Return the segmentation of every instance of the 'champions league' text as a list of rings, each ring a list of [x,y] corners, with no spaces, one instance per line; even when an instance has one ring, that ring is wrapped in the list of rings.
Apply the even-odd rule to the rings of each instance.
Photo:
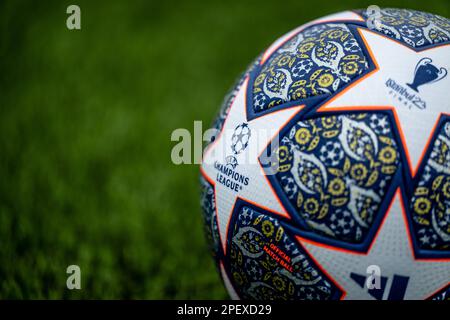
[[[222,164],[216,161],[214,164],[214,168],[218,171],[216,177],[216,181],[230,189],[236,192],[242,191],[243,186],[247,186],[249,182],[249,178],[237,172],[230,167]]]

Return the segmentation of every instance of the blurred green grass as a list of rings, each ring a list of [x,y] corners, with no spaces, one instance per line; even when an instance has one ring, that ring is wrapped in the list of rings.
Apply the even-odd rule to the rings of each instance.
[[[68,298],[111,299],[126,298],[142,299],[187,298],[206,299],[227,297],[205,245],[200,214],[197,166],[174,166],[170,160],[170,133],[177,128],[193,129],[194,119],[210,123],[226,91],[236,77],[256,55],[283,33],[314,18],[351,8],[364,8],[373,3],[366,1],[339,1],[331,2],[301,1],[245,2],[191,1],[43,1],[37,2],[3,1],[0,5],[0,298]],[[450,16],[450,4],[446,1],[377,1],[379,6],[408,7]],[[82,31],[68,31],[65,25],[67,5],[77,3],[82,10]],[[67,291],[65,270],[70,263],[80,265],[82,272],[82,290]]]

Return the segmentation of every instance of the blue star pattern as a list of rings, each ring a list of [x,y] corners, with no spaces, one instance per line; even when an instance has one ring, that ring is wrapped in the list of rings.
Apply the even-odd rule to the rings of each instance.
[[[298,122],[282,137],[280,145],[276,152],[278,160],[274,163],[277,168],[276,179],[298,214],[315,233],[349,243],[361,243],[369,232],[376,218],[383,199],[398,168],[400,157],[387,115],[374,113],[359,113],[321,117]]]
[[[450,122],[447,122],[440,131],[434,143],[430,154],[420,178],[412,199],[411,210],[413,218],[413,224],[419,246],[423,249],[434,250],[450,250]]]
[[[253,86],[253,107],[255,112],[260,112],[281,104],[291,101],[296,101],[310,97],[324,95],[331,95],[368,69],[367,60],[355,38],[346,25],[342,24],[321,24],[306,29],[296,35],[273,53],[256,74]]]
[[[218,230],[217,221],[215,200],[214,189],[212,185],[208,181],[202,177],[200,177],[201,189],[201,204],[203,215],[204,225],[204,229],[208,245],[211,252],[216,261],[218,255],[220,246],[220,238]]]
[[[450,41],[450,20],[441,16],[413,10],[405,9],[399,9],[388,8],[380,10],[380,15],[377,19],[380,23],[375,30],[376,30],[392,38],[403,42],[411,47],[422,47],[434,44],[444,43]],[[360,11],[364,18],[368,18],[366,11]]]
[[[238,213],[237,219],[233,230],[229,255],[231,278],[241,299],[274,300],[290,300],[294,299],[307,300],[320,300],[336,298],[342,293],[321,273],[299,245],[288,236],[278,220],[258,212],[250,207],[244,206]]]

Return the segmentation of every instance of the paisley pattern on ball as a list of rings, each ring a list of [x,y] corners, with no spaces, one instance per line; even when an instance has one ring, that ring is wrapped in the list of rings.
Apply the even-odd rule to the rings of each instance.
[[[201,205],[203,213],[204,226],[204,230],[210,250],[214,258],[217,258],[220,246],[220,238],[218,230],[216,210],[215,201],[214,189],[212,185],[205,179],[202,177],[200,178],[201,188]]]
[[[450,250],[450,122],[447,122],[440,131],[433,145],[432,150],[420,178],[412,199],[411,209],[416,237],[420,248],[431,250]]]
[[[253,108],[256,113],[290,101],[297,101],[308,97],[332,94],[368,69],[368,63],[357,41],[346,25],[342,24],[323,24],[310,27],[299,33],[278,49],[272,55],[257,74],[253,84]]]
[[[299,245],[286,234],[284,229],[277,220],[256,211],[249,207],[243,206],[239,213],[233,230],[229,255],[231,277],[241,299],[272,300],[318,300],[331,299],[337,297],[341,294],[333,284],[324,277]]]
[[[381,10],[378,15],[372,13],[372,18],[380,23],[374,22],[375,29],[392,38],[403,42],[411,47],[422,47],[434,44],[446,43],[450,41],[450,20],[441,16],[413,10],[405,9],[395,9],[387,8]],[[370,19],[365,11],[362,11],[363,18]]]
[[[321,117],[296,123],[281,140],[275,163],[277,172],[276,177],[287,197],[307,226],[317,234],[349,243],[359,243],[363,242],[377,216],[381,204],[399,165],[400,157],[388,117],[384,114],[372,113],[349,114]]]

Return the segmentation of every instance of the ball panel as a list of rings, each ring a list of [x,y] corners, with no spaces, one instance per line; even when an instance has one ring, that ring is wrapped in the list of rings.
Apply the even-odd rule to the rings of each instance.
[[[210,251],[212,255],[217,262],[220,249],[220,236],[218,230],[217,218],[216,211],[216,205],[215,201],[214,188],[207,180],[200,176],[201,190],[201,206],[203,215],[204,229],[205,234]]]
[[[252,104],[255,112],[260,112],[289,101],[296,101],[310,97],[324,95],[331,95],[368,69],[368,64],[361,48],[353,35],[345,24],[318,24],[305,29],[296,35],[275,51],[256,74],[253,84],[252,93]]]
[[[435,140],[432,145],[432,151],[426,160],[426,164],[415,189],[411,204],[411,208],[414,230],[419,247],[422,249],[442,251],[450,251],[450,121],[446,121],[442,126]]]
[[[274,300],[272,299],[283,300],[299,299],[320,300],[338,298],[341,294],[337,288],[322,274],[295,240],[292,240],[278,220],[268,216],[248,206],[244,206],[234,214],[237,214],[230,240],[231,245],[228,252],[229,268],[232,282],[241,299]]]
[[[376,30],[392,38],[405,43],[411,47],[417,48],[424,47],[435,44],[440,44],[450,42],[450,20],[441,16],[423,12],[407,9],[384,8],[386,9],[381,9],[379,18],[377,18],[379,25],[375,24]],[[359,11],[365,19],[369,18],[366,11]]]
[[[357,113],[333,116],[326,116],[298,122],[281,138],[280,146],[276,152],[278,156],[277,163],[278,171],[276,178],[293,207],[314,233],[348,243],[360,243],[364,241],[376,219],[382,212],[378,212],[384,197],[399,166],[400,158],[390,122],[387,115],[376,113]]]

